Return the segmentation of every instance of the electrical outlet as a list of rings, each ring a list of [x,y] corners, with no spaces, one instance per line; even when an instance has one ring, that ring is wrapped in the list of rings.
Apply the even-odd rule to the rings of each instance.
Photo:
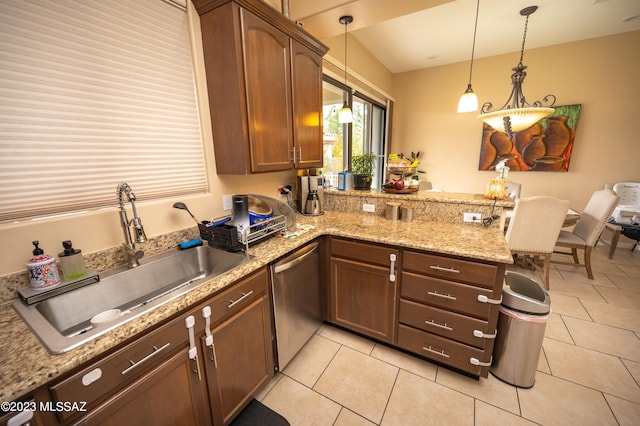
[[[477,223],[481,223],[482,217],[480,213],[476,213],[464,212],[464,216],[463,220],[464,222]]]
[[[363,211],[366,212],[370,212],[374,213],[375,211],[375,205],[373,204],[368,204],[364,203],[363,206]]]
[[[223,210],[232,210],[232,195],[223,195],[222,198]]]

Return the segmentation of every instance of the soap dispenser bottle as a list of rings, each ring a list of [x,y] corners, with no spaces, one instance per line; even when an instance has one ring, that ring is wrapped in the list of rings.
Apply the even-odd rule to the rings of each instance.
[[[55,260],[52,256],[47,255],[39,246],[39,241],[36,240],[31,243],[36,247],[33,251],[33,256],[26,265],[29,276],[30,286],[35,289],[41,289],[59,284],[61,280]]]
[[[71,281],[80,278],[86,274],[86,270],[83,258],[79,249],[73,249],[71,240],[66,240],[62,242],[64,251],[58,254],[63,277],[67,281]]]

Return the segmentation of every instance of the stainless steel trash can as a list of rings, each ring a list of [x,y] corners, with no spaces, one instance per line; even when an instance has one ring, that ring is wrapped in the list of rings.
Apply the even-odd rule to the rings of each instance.
[[[492,365],[490,371],[497,378],[511,385],[522,388],[531,388],[535,382],[535,375],[540,354],[546,326],[551,310],[549,293],[535,281],[524,275],[513,272],[507,272],[505,276],[502,295],[503,299],[500,307],[496,340],[494,348]]]

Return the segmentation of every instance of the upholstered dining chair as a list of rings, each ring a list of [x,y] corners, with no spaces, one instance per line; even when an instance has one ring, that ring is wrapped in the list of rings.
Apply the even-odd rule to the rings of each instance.
[[[506,196],[510,198],[515,201],[520,198],[521,188],[521,184],[513,181],[506,181]],[[505,208],[503,210],[506,218],[510,220],[513,215],[513,209]]]
[[[506,194],[510,199],[511,197],[514,201],[519,198],[520,198],[521,188],[521,184],[517,182],[511,181],[506,181]]]
[[[607,189],[603,190],[595,191],[592,195],[574,228],[573,231],[568,231],[562,230],[559,235],[556,243],[556,247],[562,247],[571,249],[571,252],[559,251],[554,251],[554,253],[565,255],[571,255],[574,263],[552,260],[552,263],[566,264],[585,267],[590,280],[594,278],[591,265],[591,253],[593,248],[596,244],[609,218],[612,214],[618,202],[618,196],[614,191]],[[577,253],[578,249],[584,250],[584,265],[580,264]]]
[[[544,277],[544,286],[549,290],[549,273],[551,256],[570,204],[569,200],[561,200],[546,196],[533,196],[515,200],[515,207],[505,237],[509,248],[514,255],[523,255],[523,265],[530,265],[537,269],[541,269]],[[538,263],[538,257],[542,257],[542,268]],[[529,255],[533,257],[529,262]]]
[[[640,214],[640,183],[636,182],[621,182],[614,184],[612,189],[618,195],[619,199],[618,203],[612,215],[612,220],[607,223],[604,229],[610,231],[610,240],[608,241],[601,237],[599,241],[609,245],[610,247],[609,254],[609,258],[612,259],[616,250],[620,235],[622,233],[624,225],[634,225],[634,217]],[[639,241],[636,242],[631,249],[634,250]]]

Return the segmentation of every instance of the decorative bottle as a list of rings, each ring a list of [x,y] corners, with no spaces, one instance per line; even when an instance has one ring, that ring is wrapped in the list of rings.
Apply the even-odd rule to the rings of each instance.
[[[64,248],[63,252],[59,253],[60,266],[61,266],[63,278],[67,281],[71,281],[80,278],[86,274],[86,270],[81,250],[72,248],[72,242],[68,240],[61,242]]]
[[[36,247],[33,251],[33,256],[26,265],[29,276],[30,286],[35,289],[41,289],[59,284],[61,281],[57,266],[53,257],[46,254],[44,252],[39,246],[39,241],[36,240],[31,243]]]

